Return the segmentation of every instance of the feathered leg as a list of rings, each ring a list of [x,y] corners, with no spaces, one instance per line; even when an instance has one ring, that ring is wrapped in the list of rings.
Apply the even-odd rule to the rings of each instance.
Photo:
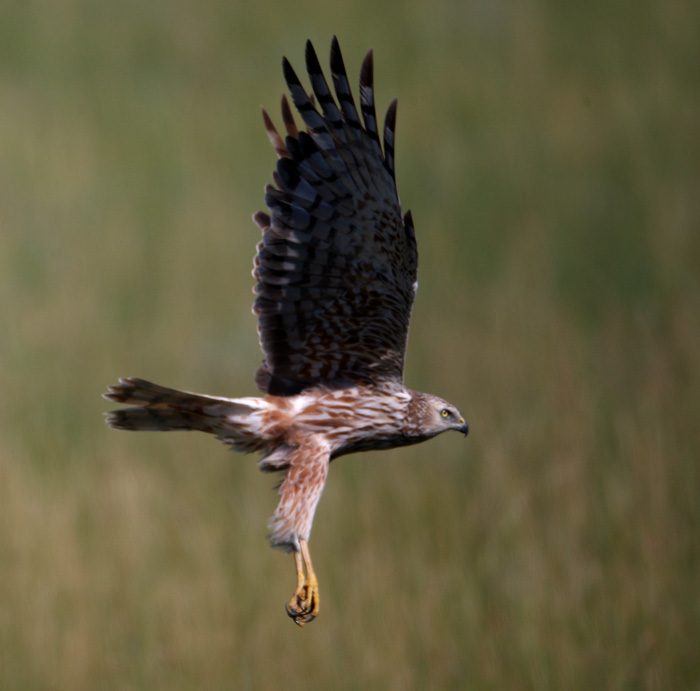
[[[326,439],[316,436],[310,436],[290,452],[287,458],[289,464],[286,477],[280,486],[280,502],[270,523],[272,532],[271,539],[273,546],[294,550],[297,579],[297,588],[286,608],[289,616],[300,626],[310,622],[318,615],[320,599],[318,581],[311,561],[308,542],[314,514],[326,480],[330,457],[330,446]]]

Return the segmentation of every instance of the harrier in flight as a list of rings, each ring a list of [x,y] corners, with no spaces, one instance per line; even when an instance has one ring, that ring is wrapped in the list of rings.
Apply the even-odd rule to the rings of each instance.
[[[319,588],[307,545],[314,515],[332,459],[354,452],[416,444],[452,429],[467,435],[468,425],[456,407],[436,396],[405,388],[403,370],[411,310],[417,286],[417,248],[411,213],[401,213],[394,172],[395,99],[388,109],[380,142],[374,103],[372,50],[366,55],[360,71],[360,114],[355,105],[338,42],[332,39],[330,64],[335,96],[330,90],[311,42],[306,43],[306,64],[314,96],[308,95],[286,57],[283,61],[284,78],[306,129],[299,131],[285,96],[281,108],[286,137],[279,134],[265,110],[262,114],[266,131],[279,160],[264,196],[269,213],[257,212],[253,218],[263,231],[254,262],[258,332],[264,360],[254,379],[265,397],[221,398],[172,389],[135,378],[122,379],[105,394],[106,399],[131,406],[108,414],[108,425],[125,430],[197,430],[210,433],[240,452],[261,452],[260,469],[285,473],[278,492],[282,496],[270,523],[272,545],[294,553],[298,585],[286,609],[290,617],[300,626],[313,620],[319,612]]]

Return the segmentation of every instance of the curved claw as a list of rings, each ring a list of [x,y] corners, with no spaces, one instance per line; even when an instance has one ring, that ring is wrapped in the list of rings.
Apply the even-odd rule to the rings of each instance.
[[[314,620],[318,614],[319,608],[319,591],[317,581],[312,581],[307,579],[299,590],[295,592],[290,601],[286,606],[287,613],[294,621],[297,625],[302,626]]]

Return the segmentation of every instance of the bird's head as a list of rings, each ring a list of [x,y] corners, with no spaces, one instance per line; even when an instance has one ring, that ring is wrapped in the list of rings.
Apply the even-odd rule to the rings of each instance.
[[[436,396],[428,394],[413,392],[412,402],[419,424],[421,434],[428,438],[449,430],[455,430],[467,435],[469,428],[463,416],[455,406]]]

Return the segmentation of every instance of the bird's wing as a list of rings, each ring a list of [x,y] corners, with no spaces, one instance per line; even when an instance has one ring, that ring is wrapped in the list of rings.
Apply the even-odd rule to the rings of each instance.
[[[372,50],[364,58],[360,79],[361,121],[352,96],[338,42],[333,38],[330,61],[336,100],[327,84],[311,42],[306,44],[306,64],[315,97],[309,97],[287,59],[283,60],[284,74],[295,106],[303,120],[307,131],[298,131],[285,96],[282,101],[282,114],[287,134],[283,140],[263,110],[263,117],[272,145],[280,157],[271,184],[266,187],[265,202],[271,215],[259,211],[254,218],[264,232],[255,259],[254,277],[258,280],[254,310],[258,317],[258,331],[265,360],[256,375],[256,382],[263,391],[276,395],[292,395],[318,383],[337,388],[353,382],[401,384],[410,315],[416,287],[417,251],[410,211],[402,216],[394,176],[395,99],[386,113],[382,149],[375,116]]]

